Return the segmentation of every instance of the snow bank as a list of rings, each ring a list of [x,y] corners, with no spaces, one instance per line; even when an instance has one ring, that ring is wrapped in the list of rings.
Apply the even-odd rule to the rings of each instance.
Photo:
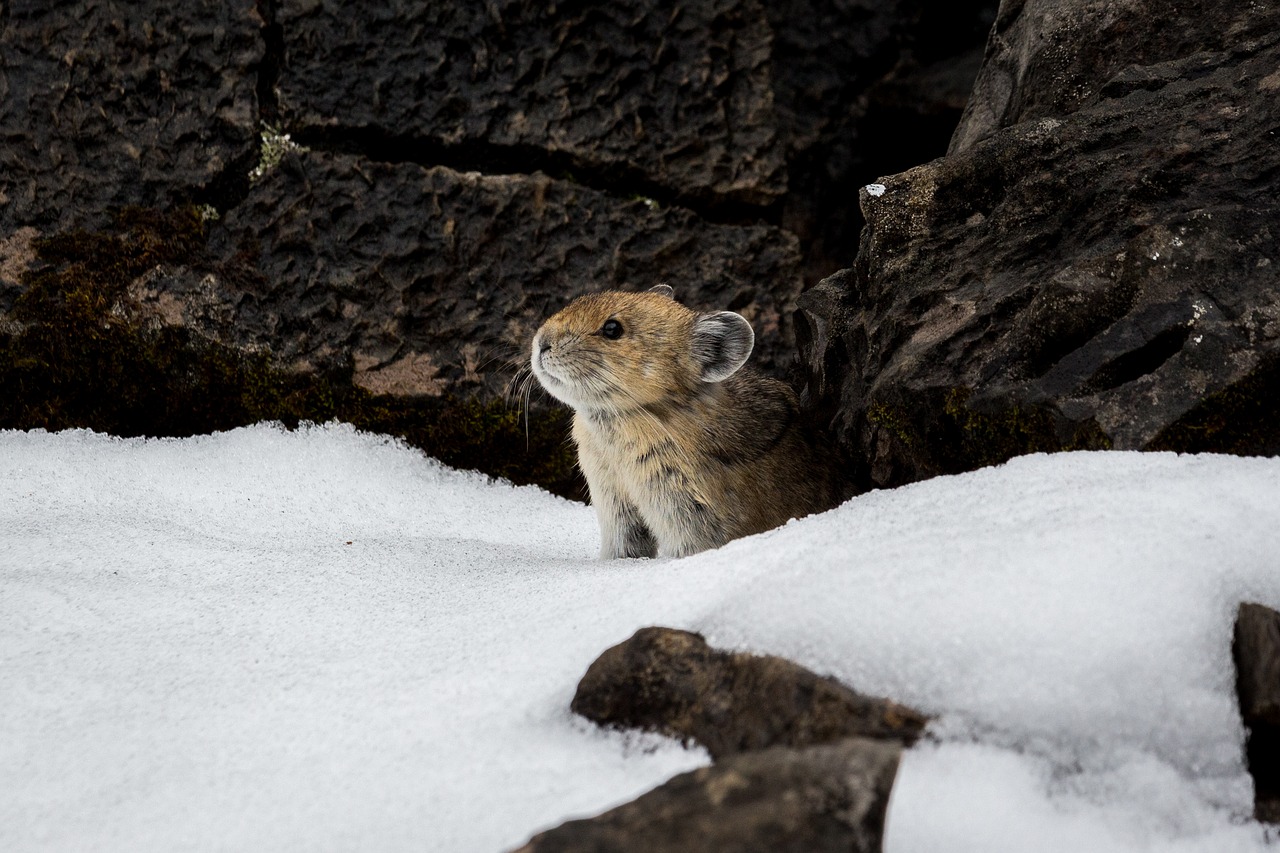
[[[1263,829],[1246,820],[1252,790],[1241,764],[1242,729],[1234,706],[1228,644],[1235,605],[1244,598],[1280,606],[1280,461],[1106,453],[1029,457],[999,468],[864,496],[835,511],[688,560],[595,562],[595,520],[589,508],[444,467],[392,442],[335,425],[292,433],[262,426],[185,440],[121,440],[88,433],[0,433],[0,791],[0,850],[343,849],[482,851],[514,846],[538,829],[627,800],[707,757],[652,738],[602,733],[566,712],[576,680],[600,651],[649,623],[702,630],[713,644],[775,653],[939,715],[935,739],[907,754],[891,806],[887,850],[1257,850],[1266,846]]]

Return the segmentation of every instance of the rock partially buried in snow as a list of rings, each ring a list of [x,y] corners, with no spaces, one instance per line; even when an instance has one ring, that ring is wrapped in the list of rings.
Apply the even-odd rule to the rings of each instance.
[[[1242,719],[1249,732],[1246,745],[1248,766],[1255,785],[1256,816],[1259,820],[1280,823],[1280,613],[1262,605],[1246,603],[1240,606],[1235,627],[1233,652],[1237,673],[1237,688]]]
[[[741,752],[776,746],[802,747],[857,736],[914,743],[928,719],[924,715],[891,701],[863,696],[830,678],[824,678],[784,658],[718,651],[709,647],[700,634],[654,627],[639,630],[630,639],[605,651],[590,667],[579,684],[571,710],[603,725],[641,728],[701,743],[716,761]]]
[[[849,737],[836,743],[799,749],[779,747],[733,756],[715,766],[683,774],[635,800],[591,819],[571,821],[534,837],[516,853],[635,851],[646,853],[732,850],[741,853],[814,853],[880,850],[888,801],[902,750],[900,743]]]

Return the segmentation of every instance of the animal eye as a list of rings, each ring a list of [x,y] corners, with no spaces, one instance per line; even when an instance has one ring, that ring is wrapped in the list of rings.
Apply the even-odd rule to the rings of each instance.
[[[615,319],[609,319],[603,325],[600,331],[603,336],[614,341],[623,335],[624,329],[621,323]]]

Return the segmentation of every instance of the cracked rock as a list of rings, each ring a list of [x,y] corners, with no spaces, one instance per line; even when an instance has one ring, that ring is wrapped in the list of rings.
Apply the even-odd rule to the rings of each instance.
[[[404,140],[405,157],[426,146],[463,148],[459,156],[525,162],[552,162],[567,170],[587,170],[611,184],[660,186],[684,199],[769,205],[787,189],[784,153],[777,133],[770,73],[771,30],[756,0],[710,0],[674,6],[642,0],[578,6],[505,2],[479,4],[402,0],[353,9],[335,0],[284,0],[279,13],[287,58],[279,82],[281,110],[301,137],[340,142],[354,132],[364,139]]]
[[[203,332],[235,347],[267,346],[279,362],[302,369],[349,358],[355,369],[354,381],[374,393],[408,397],[455,393],[501,395],[526,359],[526,344],[543,320],[582,293],[604,289],[644,289],[665,281],[685,304],[711,309],[732,308],[751,320],[757,333],[756,364],[776,372],[787,365],[791,338],[790,317],[801,286],[795,238],[769,226],[730,227],[707,223],[685,210],[625,200],[541,175],[493,176],[406,164],[385,164],[350,155],[306,152],[290,154],[252,190],[246,202],[227,214],[215,233],[213,251],[224,259],[219,298],[226,310],[213,319],[195,276],[179,275],[151,284],[199,307]]]
[[[890,486],[996,463],[1020,453],[1080,448],[1155,449],[1263,454],[1280,452],[1280,403],[1273,390],[1280,377],[1280,263],[1274,178],[1280,159],[1275,140],[1280,57],[1274,9],[1263,4],[1197,8],[1194,34],[1155,26],[1139,4],[1110,4],[1106,26],[1088,16],[1101,4],[1078,0],[1055,6],[1055,19],[1094,23],[1048,32],[1038,3],[1006,3],[988,51],[984,76],[1029,51],[1027,69],[1062,60],[1066,49],[1120,51],[1107,62],[1126,69],[1069,97],[1053,95],[1039,74],[1013,79],[1009,104],[1044,103],[1024,114],[1054,113],[989,131],[960,130],[951,155],[881,181],[883,193],[860,193],[867,224],[856,264],[804,294],[798,332],[804,354],[807,394],[850,458],[863,460],[851,476],[859,488]],[[1018,41],[1000,36],[1031,27]],[[1224,32],[1242,33],[1239,42],[1221,38]]]

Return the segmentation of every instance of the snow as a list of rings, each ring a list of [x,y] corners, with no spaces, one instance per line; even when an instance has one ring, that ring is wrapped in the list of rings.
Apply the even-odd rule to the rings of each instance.
[[[865,186],[864,189],[870,197],[879,197],[883,196],[887,189],[885,185],[877,183],[873,183]]]
[[[540,492],[449,470],[398,443],[335,424],[292,432],[266,425],[184,440],[123,440],[90,433],[0,433],[0,792],[0,850],[336,849],[491,851],[516,846],[537,830],[623,802],[708,758],[656,737],[603,732],[567,712],[575,683],[598,653],[647,624],[698,629],[715,645],[784,655],[869,693],[889,696],[937,715],[929,737],[906,754],[890,806],[886,851],[1251,851],[1278,848],[1248,816],[1253,790],[1242,765],[1243,729],[1234,703],[1229,641],[1236,604],[1245,599],[1280,607],[1280,460],[1114,453],[1023,457],[1000,467],[862,496],[831,512],[685,560],[599,562],[591,509]]]

